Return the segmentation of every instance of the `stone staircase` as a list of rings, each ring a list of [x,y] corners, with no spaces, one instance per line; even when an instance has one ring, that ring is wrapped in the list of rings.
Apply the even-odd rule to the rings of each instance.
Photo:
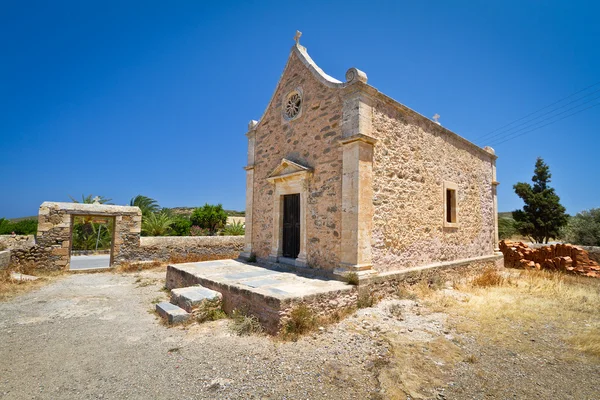
[[[222,294],[216,291],[204,287],[200,285],[193,286],[173,289],[172,288],[170,302],[161,302],[156,305],[156,312],[169,324],[177,324],[185,322],[197,311],[208,305],[212,307],[221,307],[222,301]]]

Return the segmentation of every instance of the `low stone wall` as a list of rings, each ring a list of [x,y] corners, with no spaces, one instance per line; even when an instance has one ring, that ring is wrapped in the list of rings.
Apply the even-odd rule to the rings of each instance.
[[[513,242],[502,240],[499,244],[500,249],[504,254],[505,266],[511,268],[540,269],[557,271],[597,278],[600,278],[600,265],[590,257],[589,252],[578,246],[567,244],[558,244],[530,247],[522,242]]]
[[[16,249],[28,249],[34,246],[36,244],[34,235],[0,235],[0,248],[4,247],[9,250]]]
[[[414,284],[420,281],[438,279],[445,281],[466,276],[490,268],[499,269],[503,268],[503,255],[494,255],[492,256],[487,256],[441,263],[412,268],[396,272],[383,273],[372,277],[361,278],[359,289],[367,291],[372,296],[379,299],[396,295],[398,290],[399,286],[405,283]]]
[[[590,259],[600,264],[600,247],[598,246],[577,246],[577,247],[586,251],[587,251]],[[530,244],[528,243],[527,245],[532,248],[541,248],[547,246],[547,245],[537,243],[535,244]]]
[[[3,250],[5,251],[0,251],[0,270],[3,270],[7,268],[10,264],[11,255],[11,251],[9,250]]]
[[[140,247],[131,251],[130,256],[127,261],[145,261],[150,260],[179,262],[208,260],[230,258],[237,258],[243,249],[244,243],[244,236],[189,236],[185,237],[171,236],[164,237],[142,237],[140,243]]]

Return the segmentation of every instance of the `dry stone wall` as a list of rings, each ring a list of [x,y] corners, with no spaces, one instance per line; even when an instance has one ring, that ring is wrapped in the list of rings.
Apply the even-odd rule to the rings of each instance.
[[[567,244],[555,244],[548,246],[543,246],[536,248],[531,248],[521,242],[512,242],[504,240],[500,242],[500,248],[504,255],[505,266],[510,268],[539,269],[560,271],[572,274],[582,275],[591,277],[600,278],[600,267],[597,262],[590,258],[589,252],[580,247]]]
[[[284,158],[314,169],[312,176],[308,181],[308,192],[306,217],[307,261],[309,266],[331,269],[335,268],[340,260],[341,199],[342,151],[339,141],[342,136],[341,129],[342,107],[340,95],[337,91],[318,82],[296,54],[292,53],[289,63],[274,94],[272,101],[256,129],[254,178],[253,221],[252,238],[253,250],[259,258],[267,258],[270,254],[273,235],[273,220],[274,186],[266,180]],[[302,114],[298,118],[291,121],[284,121],[282,113],[282,103],[288,93],[299,88],[303,98]]]
[[[375,147],[373,174],[374,208],[372,250],[373,267],[379,271],[396,270],[439,262],[489,255],[493,254],[495,233],[494,210],[492,184],[492,168],[494,156],[475,146],[400,104],[379,97],[374,108],[372,135],[379,141]],[[457,186],[458,228],[444,228],[444,181],[454,182]]]
[[[0,235],[0,248],[4,247],[5,248],[10,250],[15,249],[28,249],[34,246],[36,244],[34,235]]]
[[[128,261],[139,261],[152,260],[163,261],[192,259],[205,260],[232,258],[237,258],[243,249],[244,241],[244,236],[191,236],[189,237],[142,237],[139,248],[131,251]]]

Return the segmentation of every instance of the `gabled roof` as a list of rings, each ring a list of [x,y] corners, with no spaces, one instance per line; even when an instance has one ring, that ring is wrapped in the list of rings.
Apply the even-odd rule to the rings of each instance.
[[[269,103],[258,122],[251,121],[251,131],[257,128],[263,121],[265,115],[273,103],[282,78],[291,62],[293,57],[297,57],[319,82],[330,88],[342,89],[355,84],[363,91],[369,95],[387,103],[398,109],[412,113],[423,122],[429,125],[431,129],[439,129],[454,137],[482,155],[484,154],[493,159],[497,158],[492,148],[487,146],[484,148],[480,147],[461,136],[446,128],[388,96],[382,93],[372,86],[367,83],[367,74],[356,68],[351,68],[345,73],[346,82],[342,82],[326,74],[312,59],[309,55],[306,48],[297,42],[292,48],[287,62]]]

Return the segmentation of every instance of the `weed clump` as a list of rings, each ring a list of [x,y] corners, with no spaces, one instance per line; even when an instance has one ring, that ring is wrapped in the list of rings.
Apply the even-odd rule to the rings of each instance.
[[[227,316],[220,306],[220,302],[219,298],[214,300],[205,300],[200,308],[194,312],[194,319],[200,323],[208,321],[214,321],[226,318]]]
[[[239,336],[245,336],[253,334],[258,334],[263,332],[263,328],[260,322],[256,316],[250,315],[245,312],[237,309],[232,312],[232,324],[230,325],[230,329]]]
[[[283,326],[283,336],[295,340],[301,335],[309,332],[316,328],[318,324],[317,318],[309,307],[304,304],[301,304],[292,310],[289,317]]]
[[[359,277],[357,273],[355,272],[350,272],[346,274],[345,274],[344,278],[345,278],[346,283],[356,286],[359,284]]]
[[[472,284],[475,287],[484,287],[501,286],[506,280],[499,274],[497,270],[492,268],[488,268],[481,274],[477,276],[473,279]]]
[[[375,298],[371,292],[367,290],[363,290],[358,292],[357,306],[359,309],[362,308],[366,308],[371,307],[376,303]]]

